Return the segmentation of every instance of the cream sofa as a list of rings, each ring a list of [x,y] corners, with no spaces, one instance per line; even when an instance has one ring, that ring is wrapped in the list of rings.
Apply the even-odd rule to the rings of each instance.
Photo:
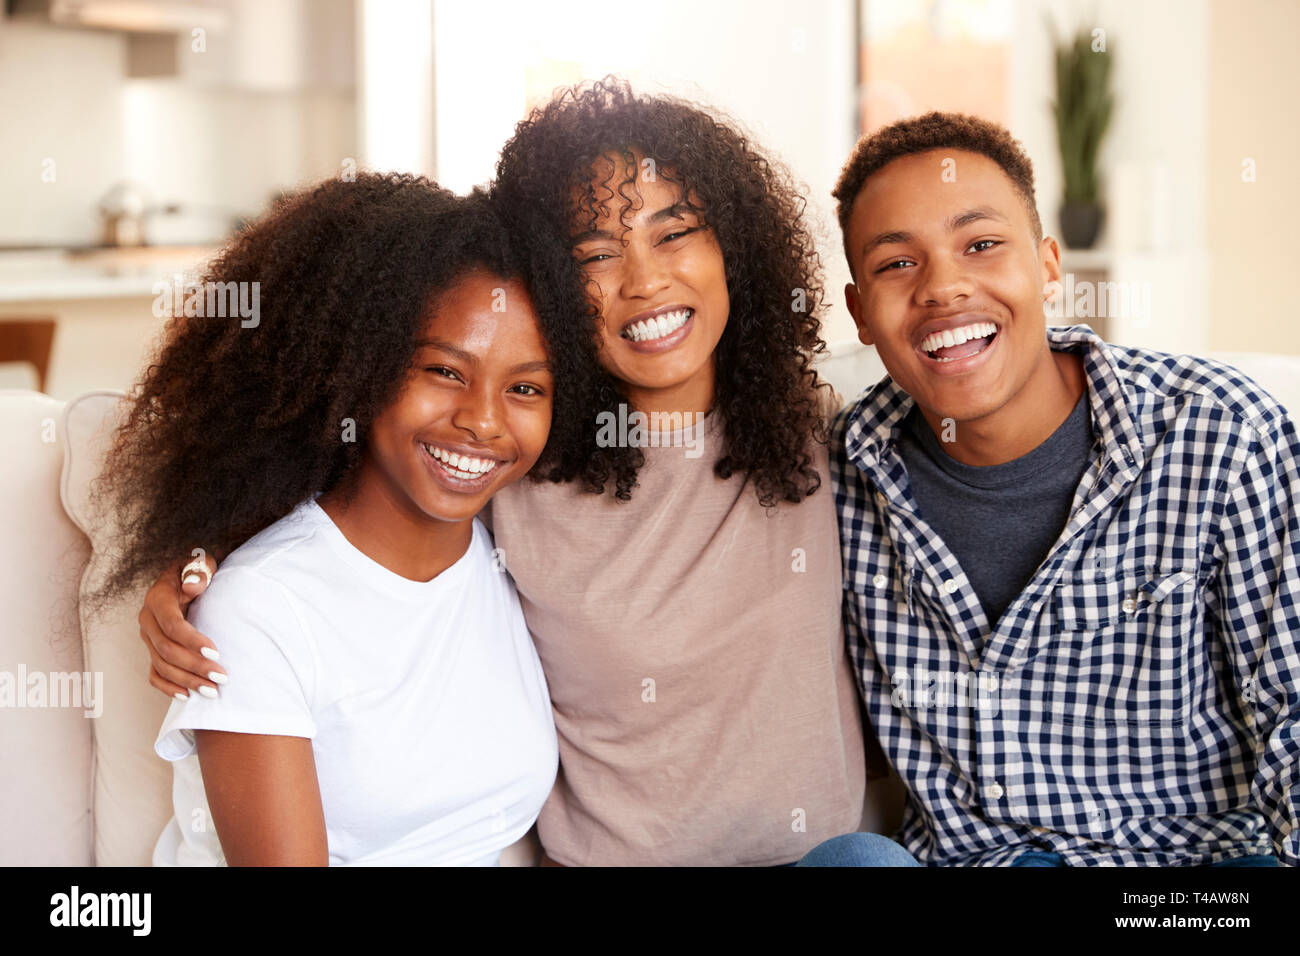
[[[150,660],[138,634],[139,594],[131,595],[93,620],[83,612],[77,596],[102,564],[103,542],[91,542],[95,524],[86,495],[120,404],[121,392],[90,392],[66,403],[29,390],[0,390],[0,444],[6,461],[0,476],[0,680],[6,673],[25,690],[30,676],[92,674],[88,697],[81,682],[60,680],[45,700],[72,706],[17,706],[39,702],[25,697],[0,708],[0,865],[148,865],[155,840],[170,815],[171,767],[153,754],[152,742],[169,701],[145,682]],[[1290,408],[1300,407],[1300,356],[1234,355],[1221,357],[1251,374]],[[873,351],[842,346],[822,370],[842,395],[851,396],[879,372]],[[896,776],[869,786],[862,829],[889,833],[897,824],[904,795]],[[503,863],[525,866],[536,862],[539,845],[531,834],[507,851]]]

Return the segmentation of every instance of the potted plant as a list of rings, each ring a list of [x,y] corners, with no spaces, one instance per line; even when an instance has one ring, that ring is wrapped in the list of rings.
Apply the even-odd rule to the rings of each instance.
[[[1104,35],[1096,36],[1081,26],[1072,36],[1055,42],[1056,97],[1052,102],[1064,179],[1064,196],[1059,215],[1063,237],[1068,248],[1089,249],[1095,241],[1102,222],[1101,186],[1098,168],[1098,155],[1111,118],[1113,101],[1110,85],[1111,57],[1105,49]]]

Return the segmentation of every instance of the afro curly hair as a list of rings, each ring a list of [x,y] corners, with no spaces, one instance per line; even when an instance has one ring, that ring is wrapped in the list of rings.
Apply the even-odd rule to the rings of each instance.
[[[731,313],[714,355],[716,366],[714,413],[722,416],[725,447],[713,468],[720,479],[745,474],[763,506],[800,501],[821,484],[813,464],[811,441],[826,441],[822,388],[811,362],[826,346],[819,336],[824,297],[821,266],[804,215],[806,202],[786,169],[767,156],[733,124],[695,104],[666,96],[636,95],[625,81],[609,78],[560,90],[519,124],[500,156],[493,196],[528,248],[539,306],[566,311],[583,331],[592,374],[584,383],[583,430],[566,436],[554,480],[580,480],[588,491],[601,494],[611,482],[616,498],[628,500],[645,457],[638,448],[599,447],[594,424],[601,412],[613,412],[624,399],[621,383],[597,364],[599,314],[571,245],[575,227],[595,223],[611,198],[598,196],[593,185],[601,158],[613,153],[627,162],[627,181],[605,185],[627,200],[637,169],[636,154],[653,159],[661,179],[676,184],[715,235],[723,254]]]

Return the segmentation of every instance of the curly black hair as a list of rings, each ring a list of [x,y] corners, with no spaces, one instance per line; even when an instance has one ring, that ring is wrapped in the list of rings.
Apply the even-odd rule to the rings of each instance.
[[[763,506],[800,501],[821,484],[813,464],[811,441],[827,441],[820,381],[811,364],[814,354],[824,351],[819,318],[824,306],[822,267],[804,218],[806,202],[787,170],[767,155],[731,122],[695,104],[672,97],[635,95],[625,81],[609,78],[561,90],[519,124],[500,156],[493,196],[507,219],[521,232],[545,307],[566,314],[586,329],[584,349],[592,365],[583,380],[583,427],[566,431],[558,462],[546,475],[556,481],[580,479],[588,491],[601,494],[611,480],[616,498],[628,500],[645,457],[638,448],[599,447],[594,422],[625,399],[619,382],[596,363],[599,314],[569,240],[579,226],[594,225],[612,196],[599,196],[593,187],[598,159],[612,152],[628,160],[628,179],[614,188],[625,198],[638,168],[635,153],[654,160],[659,177],[677,184],[721,244],[730,301],[730,316],[716,351],[715,411],[723,417],[725,449],[713,467],[718,478],[746,474]]]
[[[855,202],[870,177],[896,159],[907,155],[941,149],[956,149],[981,154],[999,165],[1023,199],[1036,239],[1042,239],[1043,231],[1036,204],[1033,166],[1022,146],[1005,127],[979,117],[960,113],[933,111],[898,121],[861,138],[842,170],[832,194],[837,201],[837,215],[850,268],[855,270],[857,263],[848,247],[850,219]]]
[[[420,176],[364,173],[349,181],[333,178],[286,199],[232,240],[200,276],[203,288],[219,283],[257,283],[259,310],[255,323],[236,316],[173,316],[158,352],[134,388],[94,489],[101,513],[110,516],[121,536],[121,554],[97,595],[101,602],[155,577],[177,557],[199,547],[218,555],[225,554],[314,494],[337,487],[349,498],[372,423],[398,396],[416,355],[416,342],[439,295],[474,270],[528,284],[517,245],[483,192],[461,198]],[[553,417],[573,416],[573,402],[563,385],[565,356],[577,351],[572,323],[541,322],[556,367]],[[544,468],[557,457],[548,444],[537,464]]]

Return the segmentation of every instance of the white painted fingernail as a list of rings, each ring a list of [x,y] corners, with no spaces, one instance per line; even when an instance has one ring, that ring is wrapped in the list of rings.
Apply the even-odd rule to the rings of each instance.
[[[220,658],[218,651],[212,647],[201,647],[200,653],[206,658],[217,662]]]
[[[191,573],[183,578],[183,584],[187,585],[192,584],[196,584],[201,581],[201,577],[196,573]]]
[[[228,675],[214,671],[207,674],[208,678],[218,684],[225,684],[228,680]]]
[[[176,692],[173,696],[178,700],[182,701],[186,701],[190,698],[186,693]]]
[[[207,698],[214,699],[218,697],[217,689],[204,685],[198,688],[200,694]]]

